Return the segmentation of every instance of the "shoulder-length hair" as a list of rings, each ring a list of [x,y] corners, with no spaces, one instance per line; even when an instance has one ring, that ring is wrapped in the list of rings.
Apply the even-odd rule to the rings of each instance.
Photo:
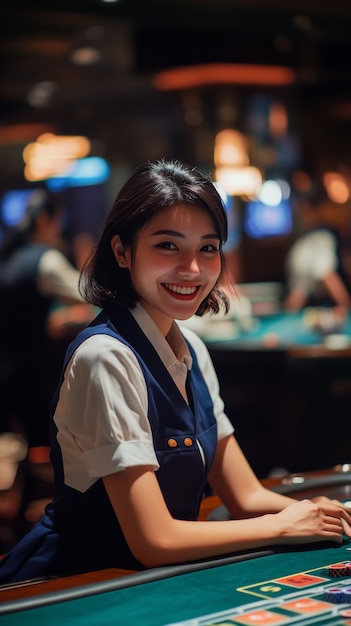
[[[139,230],[162,209],[182,203],[204,208],[211,217],[220,241],[220,251],[222,262],[221,274],[215,286],[200,305],[197,314],[202,315],[206,312],[218,313],[221,307],[228,311],[229,306],[227,297],[219,285],[221,276],[224,272],[224,261],[222,246],[227,238],[227,222],[225,210],[221,198],[209,177],[196,169],[178,161],[167,161],[162,159],[155,162],[147,162],[140,165],[119,192],[105,222],[104,228],[95,248],[85,263],[80,279],[80,291],[85,300],[99,307],[120,306],[134,307],[139,298],[131,283],[129,271],[120,268],[114,256],[111,245],[111,241],[114,235],[118,234],[124,247],[132,249]]]

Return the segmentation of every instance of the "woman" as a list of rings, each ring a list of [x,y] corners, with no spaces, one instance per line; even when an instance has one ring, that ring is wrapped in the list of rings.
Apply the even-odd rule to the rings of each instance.
[[[55,471],[55,491],[53,503],[47,507],[45,516],[5,559],[0,570],[0,581],[7,582],[38,576],[59,575],[110,567],[140,569],[205,558],[275,544],[289,544],[331,540],[341,543],[344,531],[351,538],[350,513],[340,502],[327,500],[298,502],[264,488],[253,473],[233,435],[233,427],[224,412],[214,368],[203,342],[193,333],[174,321],[227,307],[227,300],[219,285],[223,272],[222,245],[228,232],[222,202],[211,181],[200,172],[181,163],[161,161],[140,166],[119,192],[97,245],[82,274],[81,288],[87,301],[103,309],[93,323],[79,335],[68,350],[58,394],[53,405],[52,459]],[[236,519],[219,522],[196,522],[203,493],[207,480]]]

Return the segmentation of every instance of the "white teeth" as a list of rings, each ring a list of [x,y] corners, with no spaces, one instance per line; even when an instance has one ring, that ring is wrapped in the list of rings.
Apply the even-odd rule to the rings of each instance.
[[[190,295],[196,292],[196,287],[183,287],[170,284],[166,283],[165,286],[168,289],[176,293],[178,293],[184,295]]]

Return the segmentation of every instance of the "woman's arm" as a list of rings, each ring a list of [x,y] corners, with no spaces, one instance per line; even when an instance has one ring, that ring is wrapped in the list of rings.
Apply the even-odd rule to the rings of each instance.
[[[103,478],[104,485],[131,551],[137,559],[147,567],[154,567],[174,563],[184,562],[282,543],[302,543],[325,540],[333,540],[341,544],[343,528],[341,520],[337,517],[328,515],[317,505],[307,500],[295,502],[281,513],[261,515],[259,524],[257,518],[216,522],[183,521],[172,518],[167,508],[158,484],[154,471],[145,466],[129,468]]]
[[[215,493],[219,496],[234,518],[242,518],[277,512],[296,501],[291,498],[274,492],[265,488],[255,475],[236,440],[233,435],[222,439],[218,442],[217,451],[209,477],[209,481]]]
[[[213,488],[229,510],[234,518],[253,517],[270,513],[279,513],[294,503],[295,499],[275,492],[264,487],[255,475],[247,461],[234,437],[230,436],[219,441],[215,460],[210,475],[210,481]],[[345,531],[349,536],[350,510],[337,500],[331,500],[324,496],[311,498],[311,501],[321,507],[326,514],[337,517],[345,522]]]

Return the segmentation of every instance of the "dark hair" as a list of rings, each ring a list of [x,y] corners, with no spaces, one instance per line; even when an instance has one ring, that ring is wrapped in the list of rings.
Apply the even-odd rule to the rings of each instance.
[[[97,244],[84,266],[80,279],[80,291],[85,300],[100,307],[112,305],[134,307],[139,297],[131,283],[129,272],[119,267],[112,251],[111,238],[118,233],[124,247],[132,247],[138,232],[155,214],[163,209],[181,203],[203,207],[211,217],[222,246],[227,237],[227,219],[221,198],[209,177],[196,169],[178,161],[166,161],[162,159],[155,162],[147,162],[140,165],[119,192],[111,210],[108,215],[101,235]],[[207,297],[201,304],[197,312],[199,316],[208,311],[217,313],[222,305],[228,311],[228,299],[217,282],[215,286]],[[224,262],[222,248],[220,250],[222,261],[222,274],[224,270]]]

